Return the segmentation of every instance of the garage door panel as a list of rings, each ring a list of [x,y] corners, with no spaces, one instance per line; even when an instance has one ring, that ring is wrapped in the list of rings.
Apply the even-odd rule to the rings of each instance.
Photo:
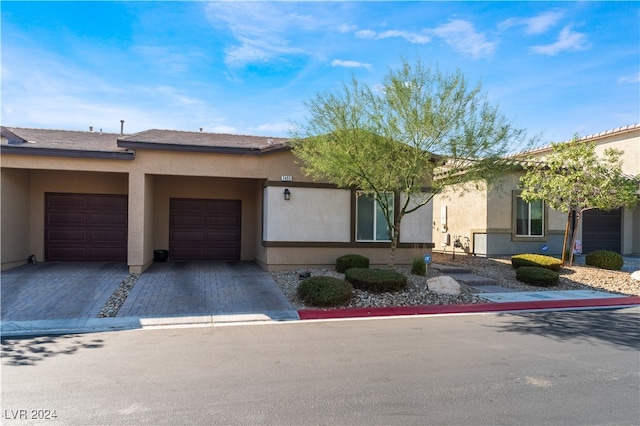
[[[104,260],[118,260],[122,258],[126,258],[127,253],[125,248],[119,247],[92,247],[88,249],[89,251],[89,256],[93,258],[98,258]]]
[[[229,216],[213,217],[209,216],[207,219],[207,227],[217,227],[221,228],[234,227],[240,227],[240,217],[227,217]]]
[[[112,211],[120,212],[127,209],[127,199],[119,196],[88,196],[86,203],[88,209]]]
[[[172,199],[171,201],[173,209],[179,211],[186,211],[190,210],[195,211],[205,211],[207,205],[205,200],[189,199]]]
[[[99,230],[95,230],[88,232],[86,239],[91,242],[97,243],[98,242],[119,242],[127,239],[127,235],[126,231]]]
[[[241,232],[241,201],[237,200],[170,199],[170,249],[169,257],[174,260],[239,260],[240,256]]]
[[[85,213],[58,212],[51,212],[46,215],[47,219],[47,223],[50,225],[71,225],[84,226],[88,220]]]
[[[46,260],[55,261],[92,260],[126,261],[127,257],[128,230],[128,203],[126,195],[97,194],[77,194],[45,193],[45,254]]]
[[[86,241],[87,237],[87,232],[80,230],[78,231],[47,231],[47,237],[48,241],[52,242],[67,243],[78,242],[82,242]]]
[[[177,243],[184,242],[201,242],[205,241],[205,233],[202,231],[173,231],[172,233],[173,241]]]
[[[189,215],[184,215],[172,217],[171,224],[177,227],[187,227],[202,228],[206,223],[205,219],[202,215],[198,216],[194,216],[190,212]]]
[[[582,225],[583,252],[588,253],[597,250],[608,250],[617,252],[621,252],[622,236],[622,210],[618,209],[607,211],[596,209],[584,211]]]
[[[50,193],[46,203],[48,207],[56,207],[68,210],[82,209],[86,208],[87,198],[86,200],[86,195],[80,194],[54,194]]]
[[[127,225],[127,214],[93,213],[87,215],[87,223],[91,225],[100,226],[123,225]]]
[[[52,247],[47,249],[46,254],[47,260],[70,261],[77,260],[87,258],[87,253],[86,248],[82,247]]]

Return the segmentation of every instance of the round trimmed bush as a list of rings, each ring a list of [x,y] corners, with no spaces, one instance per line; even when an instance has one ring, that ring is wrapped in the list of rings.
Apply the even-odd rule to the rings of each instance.
[[[550,256],[535,254],[520,254],[518,255],[512,256],[511,260],[512,266],[516,269],[526,266],[535,267],[545,268],[554,271],[560,271],[563,262],[559,259]]]
[[[340,306],[348,303],[352,296],[353,287],[350,283],[336,278],[325,276],[318,276],[309,278],[300,283],[297,289],[298,296],[308,305],[321,307]]]
[[[586,255],[585,260],[586,265],[593,266],[603,269],[614,270],[620,270],[624,264],[624,261],[622,256],[616,252],[604,250],[596,250],[598,251],[591,252]]]
[[[364,256],[356,254],[348,254],[338,258],[336,261],[336,271],[342,273],[349,269],[354,268],[369,268],[369,259]]]
[[[558,273],[547,268],[531,266],[523,266],[516,269],[516,280],[529,284],[542,287],[550,287],[558,284],[559,277]]]
[[[379,269],[355,268],[350,268],[345,273],[345,279],[352,284],[356,288],[374,293],[393,292],[405,289],[407,285],[407,279],[405,275],[391,270]]]

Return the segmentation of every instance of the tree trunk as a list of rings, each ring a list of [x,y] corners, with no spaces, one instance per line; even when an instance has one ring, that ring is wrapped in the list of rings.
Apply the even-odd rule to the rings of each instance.
[[[569,234],[569,228],[571,220],[572,211],[570,208],[569,211],[565,228],[565,232],[563,241],[562,256],[562,267],[566,266],[565,265],[566,257],[566,249],[567,241]]]
[[[392,233],[391,248],[388,264],[389,268],[393,268],[395,263],[395,257],[397,246],[399,241],[400,229],[400,224],[403,215],[399,214],[395,221],[393,228],[391,229]]]
[[[570,250],[570,259],[569,266],[572,267],[573,265],[574,253],[574,249],[576,237],[576,230],[578,227],[580,221],[580,217],[581,213],[576,211],[576,218],[573,229],[572,230],[572,234]]]

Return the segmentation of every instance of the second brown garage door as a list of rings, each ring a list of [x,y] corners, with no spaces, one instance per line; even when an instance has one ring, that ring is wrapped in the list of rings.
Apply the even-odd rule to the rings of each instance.
[[[235,261],[240,260],[241,224],[241,200],[218,200],[171,198],[170,203],[170,227],[169,256],[171,260],[224,260]]]

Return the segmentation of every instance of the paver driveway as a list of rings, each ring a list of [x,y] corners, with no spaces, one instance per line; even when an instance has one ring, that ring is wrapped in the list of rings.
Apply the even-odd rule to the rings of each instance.
[[[2,294],[1,299],[1,319],[6,321],[49,320],[96,317],[111,295],[128,274],[128,269],[126,263],[112,262],[45,262],[34,264],[27,264],[1,273]]]
[[[297,319],[297,314],[270,275],[252,262],[229,263],[225,262],[188,262],[154,263],[142,274],[118,313],[118,317],[164,317],[205,315],[264,314],[275,319]],[[102,262],[45,262],[26,265],[2,272],[1,321],[54,320],[84,318],[95,318],[113,293],[128,275],[128,268],[124,263]]]

